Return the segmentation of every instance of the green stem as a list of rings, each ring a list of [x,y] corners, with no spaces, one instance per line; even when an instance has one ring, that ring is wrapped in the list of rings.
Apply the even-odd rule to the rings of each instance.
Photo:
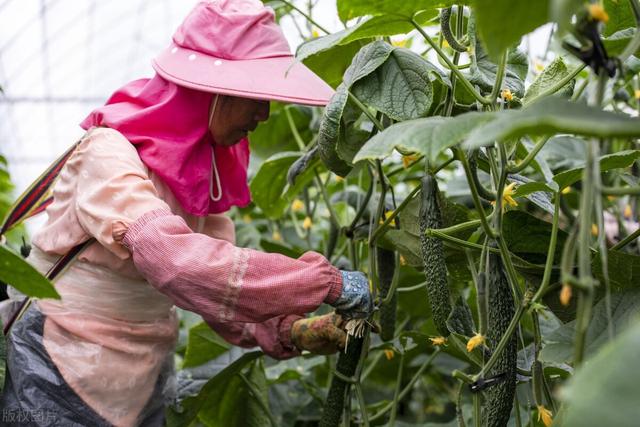
[[[513,317],[506,331],[502,336],[499,342],[488,361],[482,368],[479,374],[475,375],[475,380],[483,377],[495,364],[514,333],[524,312],[529,306],[533,295],[531,292],[527,291],[522,302]]]
[[[384,127],[382,124],[371,112],[361,101],[350,92],[348,94],[349,100],[355,104],[369,119],[379,131],[383,131]]]
[[[360,382],[356,382],[354,386],[356,393],[362,418],[362,426],[369,427],[368,412],[367,414],[366,403],[362,389],[362,386]]]
[[[578,88],[574,92],[571,99],[573,101],[575,101],[580,98],[580,97],[588,85],[588,78],[583,80]]]
[[[418,186],[411,191],[411,192],[403,201],[385,220],[381,225],[377,227],[373,233],[370,238],[370,244],[375,243],[378,237],[387,229],[389,225],[394,219],[408,204],[420,191],[422,187]]]
[[[475,220],[472,220],[457,224],[449,227],[437,229],[438,232],[449,235],[455,234],[472,229],[477,229],[481,225],[481,221],[479,219]]]
[[[639,237],[640,237],[640,228],[639,228],[631,234],[626,237],[621,241],[611,247],[611,250],[619,250],[635,240]]]
[[[502,84],[504,78],[506,66],[508,52],[506,50],[501,56],[497,69],[496,74],[495,82],[491,93],[489,98],[494,106],[499,95]]]
[[[621,196],[626,195],[640,195],[640,186],[635,186],[631,187],[602,187],[601,191],[603,195]]]
[[[412,390],[413,386],[421,376],[424,371],[429,367],[435,358],[440,352],[440,348],[436,348],[436,349],[426,361],[422,364],[418,370],[398,395],[398,401],[400,401]],[[390,402],[384,407],[368,419],[372,422],[378,419],[388,412],[394,406],[394,402]]]
[[[284,108],[284,109],[290,129],[298,146],[301,151],[305,151],[305,147],[306,147],[304,142],[298,131],[292,116],[289,110],[288,106]]]
[[[479,250],[483,250],[484,246],[479,244],[474,243],[445,234],[436,229],[430,229],[426,230],[427,235],[432,237],[436,237],[444,241],[444,242],[448,242],[457,246],[472,249]],[[496,253],[501,253],[500,249],[496,248],[488,248],[489,251]]]
[[[367,168],[370,178],[370,184],[367,190],[367,192],[362,202],[359,207],[353,220],[347,230],[350,235],[355,228],[358,222],[366,210],[368,206],[370,200],[373,193],[374,181],[373,174],[370,167]]]
[[[426,281],[424,281],[420,283],[419,284],[408,287],[400,287],[395,290],[398,292],[411,292],[416,290],[421,289],[426,287]]]
[[[459,384],[457,393],[456,404],[456,418],[458,423],[458,427],[466,427],[462,410],[462,396],[465,384],[462,380]]]
[[[556,248],[559,224],[559,214],[561,194],[557,192],[554,207],[554,211],[552,223],[552,228],[545,267],[542,282],[538,290],[532,299],[534,303],[540,300],[545,293],[550,281],[551,274],[553,266],[555,250]]]
[[[439,57],[443,59],[449,68],[477,101],[484,105],[489,105],[493,102],[482,96],[469,81],[460,71],[458,68],[429,36],[419,24],[412,18],[410,22],[424,38],[427,43],[435,50]]]
[[[463,151],[459,148],[454,148],[456,154],[463,166],[471,192],[472,198],[476,209],[480,217],[481,224],[486,235],[491,238],[495,237],[494,231],[491,228],[486,218],[487,218],[479,196],[477,188],[474,182],[467,158]]]
[[[474,423],[475,427],[482,427],[482,413],[481,408],[480,393],[473,393],[472,398],[473,402],[474,416]]]
[[[298,12],[300,14],[309,22],[315,26],[317,28],[326,34],[330,34],[330,32],[319,24],[314,20],[312,19],[310,15],[306,13],[296,6],[291,2],[287,0],[281,0],[282,2]]]
[[[333,221],[336,227],[340,227],[339,219],[333,208],[324,183],[323,183],[317,170],[314,169],[314,177],[316,184],[319,188],[323,199],[325,203],[330,215],[331,221]]]
[[[546,137],[539,141],[519,164],[508,167],[507,172],[510,174],[515,174],[520,172],[526,168],[535,158],[536,156],[543,147],[549,141],[550,137]]]
[[[403,373],[404,361],[405,354],[402,352],[400,358],[400,362],[397,374],[396,384],[393,401],[393,404],[388,425],[392,427],[395,425],[395,422],[399,400],[401,386],[402,384],[402,377]]]

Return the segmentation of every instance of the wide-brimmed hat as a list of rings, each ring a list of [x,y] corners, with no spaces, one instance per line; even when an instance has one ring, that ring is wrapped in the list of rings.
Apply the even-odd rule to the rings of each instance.
[[[189,14],[173,36],[173,41],[153,62],[153,67],[160,76],[181,86],[208,92],[264,100],[271,100],[310,105],[326,105],[334,93],[333,89],[303,64],[295,60],[287,41],[275,20],[275,12],[257,0],[214,0],[199,2]]]

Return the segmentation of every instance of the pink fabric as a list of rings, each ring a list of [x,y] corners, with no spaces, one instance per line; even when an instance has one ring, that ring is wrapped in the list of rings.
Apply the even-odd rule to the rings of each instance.
[[[177,306],[201,314],[205,320],[219,323],[232,322],[263,322],[283,314],[302,314],[316,310],[323,302],[333,303],[341,294],[342,280],[339,270],[331,265],[322,255],[309,251],[296,260],[279,254],[270,254],[236,247],[229,243],[192,232],[183,219],[165,210],[159,209],[146,214],[130,225],[122,243],[131,251],[136,267],[154,287],[172,298]],[[185,253],[184,248],[191,249]]]
[[[185,19],[173,36],[173,41],[179,46],[220,58],[235,60],[242,59],[253,59],[283,56],[291,56],[290,48],[279,26],[275,24],[274,13],[272,9],[265,7],[259,0],[219,0],[199,2]]]
[[[163,179],[185,210],[194,215],[205,216],[211,213],[225,212],[233,206],[246,206],[250,201],[250,193],[247,181],[247,169],[249,161],[249,146],[246,138],[229,148],[215,144],[208,129],[209,111],[213,94],[181,87],[157,75],[150,79],[140,79],[129,83],[115,92],[104,106],[93,111],[81,124],[85,130],[95,126],[105,126],[119,131],[135,146],[144,164],[152,171]],[[223,194],[219,201],[212,201],[209,193],[212,176],[212,144],[215,150],[216,162]]]
[[[147,282],[137,269],[128,250],[119,243],[132,223],[149,211],[171,212],[181,219],[181,239],[187,246],[191,240],[214,242],[216,247],[236,252],[234,226],[230,219],[220,214],[199,217],[186,212],[163,180],[145,166],[133,145],[117,130],[106,128],[93,128],[86,135],[59,175],[53,190],[54,201],[47,209],[47,222],[34,235],[32,252],[29,261],[45,273],[58,256],[91,237],[97,238],[56,282],[55,286],[63,299],[59,301],[42,300],[37,304],[46,316],[43,344],[65,380],[79,396],[97,412],[117,426],[135,426],[135,420],[156,379],[164,356],[169,355],[177,332],[172,300]],[[212,285],[207,274],[184,289],[167,285],[165,290],[175,295],[199,286],[199,299],[191,301],[193,309],[206,315],[210,326],[231,343],[249,347],[257,345],[273,357],[286,358],[299,354],[290,341],[290,326],[308,306],[308,302],[293,314],[283,314],[270,318],[261,313],[262,322],[254,323],[219,320],[209,301],[220,288]],[[338,297],[342,287],[332,282],[334,268],[319,255],[306,255],[305,262],[261,253],[259,268],[279,273],[283,263],[291,262],[302,267],[306,274],[298,275],[294,288],[297,294],[310,285],[317,304],[322,303],[324,286],[329,303]],[[185,251],[189,246],[173,247],[181,260],[200,257],[198,245],[194,251]],[[260,296],[248,286],[238,297],[258,305]],[[232,271],[233,265],[219,262],[215,265],[223,271]],[[328,280],[322,286],[317,283],[322,277]],[[259,284],[270,286],[269,281],[263,280]],[[174,257],[165,246],[167,256]],[[159,262],[170,264],[171,259]]]
[[[303,64],[293,58],[287,41],[275,20],[274,12],[257,0],[215,0],[199,2],[189,14],[173,36],[173,42],[154,59],[152,65],[161,76],[179,85],[202,91],[263,100],[271,100],[321,106],[326,105],[334,94],[333,89]]]

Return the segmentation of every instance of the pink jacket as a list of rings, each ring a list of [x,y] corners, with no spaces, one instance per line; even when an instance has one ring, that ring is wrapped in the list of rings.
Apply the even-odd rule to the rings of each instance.
[[[119,132],[105,127],[90,130],[61,173],[54,189],[54,203],[47,209],[48,221],[35,235],[33,262],[42,272],[52,262],[55,254],[62,254],[75,245],[91,237],[97,239],[56,283],[62,301],[39,301],[39,307],[46,315],[43,344],[66,381],[95,411],[115,425],[132,425],[151,394],[162,363],[171,354],[178,330],[173,304],[200,314],[213,329],[231,343],[245,347],[259,346],[268,354],[277,358],[287,358],[299,354],[290,341],[291,323],[324,303],[336,301],[342,291],[341,273],[319,254],[309,251],[298,259],[235,247],[233,223],[221,214],[197,217],[184,212],[168,188],[143,165],[135,149]]]

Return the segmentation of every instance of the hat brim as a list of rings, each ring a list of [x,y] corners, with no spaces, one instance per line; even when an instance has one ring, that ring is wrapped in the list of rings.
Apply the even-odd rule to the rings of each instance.
[[[245,60],[231,60],[218,58],[172,44],[153,60],[152,66],[160,76],[181,86],[208,92],[264,100],[269,100],[308,105],[325,106],[334,94],[333,89],[303,64],[295,60],[294,56],[286,56]]]

